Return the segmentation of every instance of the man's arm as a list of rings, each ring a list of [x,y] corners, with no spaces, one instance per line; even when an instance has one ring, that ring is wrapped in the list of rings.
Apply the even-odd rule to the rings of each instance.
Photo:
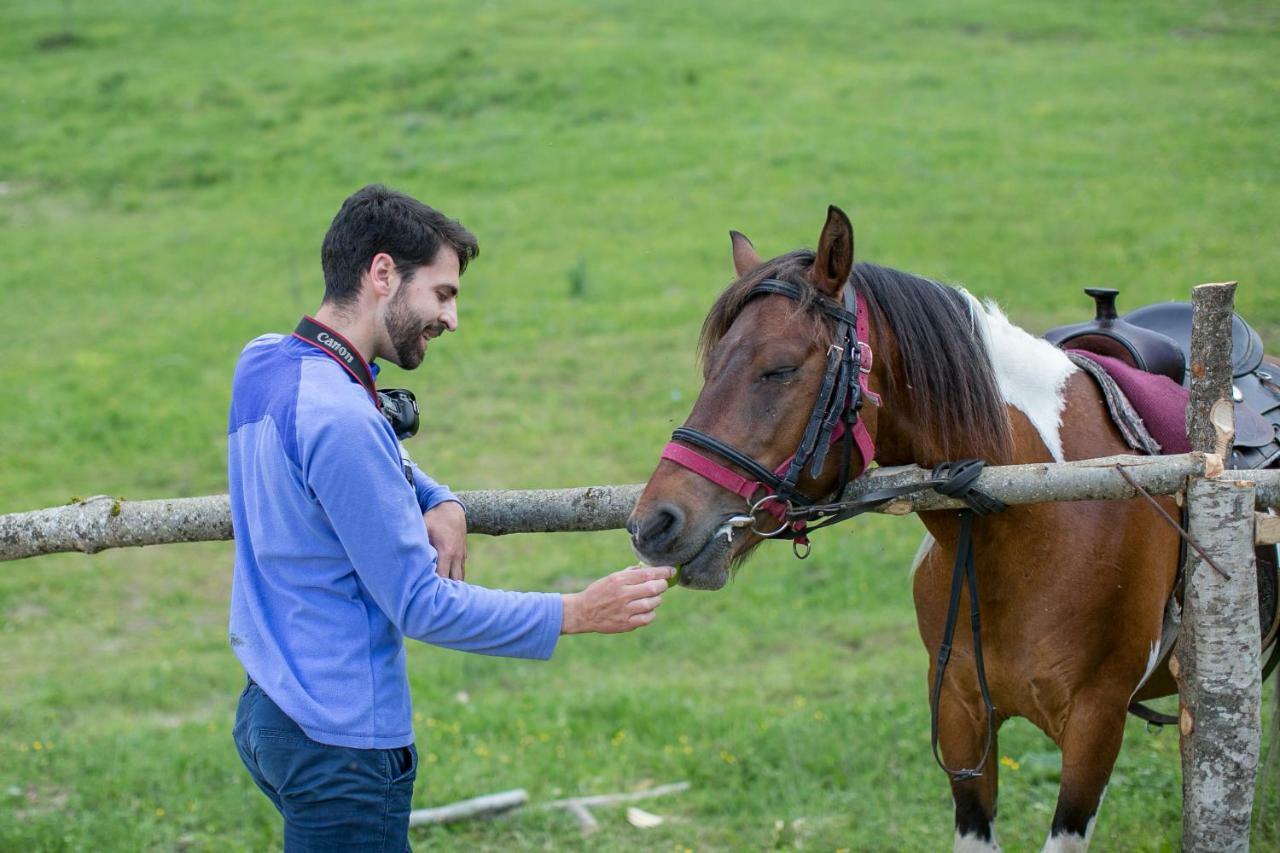
[[[561,632],[619,632],[647,624],[660,601],[659,578],[671,575],[671,569],[625,570],[600,580],[575,596],[493,590],[443,578],[436,573],[437,553],[429,541],[415,496],[404,478],[394,440],[371,409],[368,414],[349,404],[321,400],[312,408],[299,401],[298,419],[302,475],[320,503],[369,595],[406,636],[457,650],[516,657],[549,658]],[[644,573],[654,573],[652,586],[626,581]],[[563,623],[567,603],[569,624]]]

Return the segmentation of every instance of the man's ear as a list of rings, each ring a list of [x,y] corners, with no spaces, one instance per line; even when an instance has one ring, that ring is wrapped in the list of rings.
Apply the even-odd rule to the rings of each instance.
[[[820,237],[810,280],[819,291],[833,298],[838,298],[852,270],[854,258],[854,239],[852,226],[846,214],[839,208],[833,205],[828,208],[828,216]]]
[[[740,277],[761,264],[761,260],[748,237],[737,231],[731,229],[730,234],[732,246],[732,253],[736,274]]]
[[[388,298],[393,290],[397,274],[396,264],[393,258],[387,253],[377,253],[372,258],[365,272],[366,285],[370,287],[373,294],[381,298]]]

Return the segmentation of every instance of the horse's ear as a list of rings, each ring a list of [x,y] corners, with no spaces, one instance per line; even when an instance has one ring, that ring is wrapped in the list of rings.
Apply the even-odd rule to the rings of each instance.
[[[730,230],[730,235],[732,246],[732,253],[736,274],[740,277],[756,267],[761,263],[761,259],[748,238],[738,231]]]
[[[823,293],[833,298],[838,298],[852,270],[854,255],[854,239],[852,226],[846,214],[833,204],[828,210],[828,216],[820,237],[811,277],[812,283]]]

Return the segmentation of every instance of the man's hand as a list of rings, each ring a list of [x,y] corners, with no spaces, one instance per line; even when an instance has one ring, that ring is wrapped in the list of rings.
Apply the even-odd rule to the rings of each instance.
[[[423,517],[427,528],[429,540],[437,552],[437,574],[444,578],[451,578],[459,581],[464,580],[466,555],[466,519],[462,506],[455,501],[449,500],[441,503],[425,513]]]
[[[667,579],[675,575],[673,567],[644,567],[634,566],[609,575],[594,582],[582,592],[563,596],[563,608],[562,634],[594,632],[599,633],[623,633],[648,624],[654,620],[663,592],[668,588]]]

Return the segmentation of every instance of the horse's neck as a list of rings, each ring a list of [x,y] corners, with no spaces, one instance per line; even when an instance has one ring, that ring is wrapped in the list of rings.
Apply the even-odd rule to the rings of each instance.
[[[974,298],[965,294],[970,301],[978,330],[984,341],[998,389],[1008,407],[1013,441],[1013,462],[1042,461],[1047,457],[1059,462],[1064,459],[1062,426],[1066,403],[1066,384],[1071,375],[1077,371],[1064,352],[1014,325],[994,305],[985,310]],[[889,408],[882,412],[876,443],[883,451],[877,456],[882,464],[916,464],[928,467],[947,460],[927,458],[926,448],[936,443],[920,433],[917,420],[907,416],[896,416],[891,401],[885,400]],[[976,450],[965,453],[962,438],[957,458],[977,457],[983,455]]]

